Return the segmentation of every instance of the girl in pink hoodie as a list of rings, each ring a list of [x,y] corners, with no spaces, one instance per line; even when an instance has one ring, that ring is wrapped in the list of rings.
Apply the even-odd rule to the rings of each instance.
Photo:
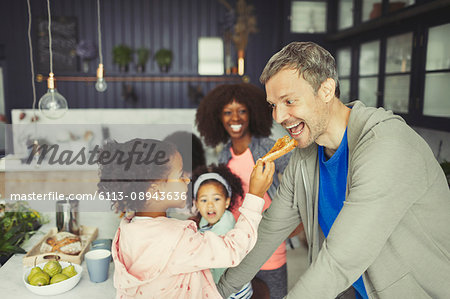
[[[209,268],[235,267],[253,247],[257,238],[257,228],[261,218],[261,214],[264,203],[262,196],[271,185],[274,169],[273,163],[266,163],[264,170],[261,162],[258,162],[251,180],[250,189],[240,209],[241,215],[234,228],[223,236],[219,236],[212,232],[198,233],[195,222],[188,220],[183,221],[166,217],[166,209],[184,207],[189,179],[184,176],[181,156],[173,145],[153,139],[136,139],[123,143],[112,142],[107,144],[99,155],[100,173],[99,191],[101,195],[115,201],[114,206],[118,211],[124,211],[134,216],[123,218],[113,240],[112,251],[115,266],[114,285],[117,291],[116,298],[190,298],[194,299],[205,298],[221,298],[217,290]]]

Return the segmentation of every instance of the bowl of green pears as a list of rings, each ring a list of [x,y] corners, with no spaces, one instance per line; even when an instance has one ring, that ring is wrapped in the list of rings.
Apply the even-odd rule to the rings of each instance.
[[[62,261],[50,260],[50,261],[36,265],[33,267],[26,268],[24,271],[23,280],[27,289],[36,294],[41,295],[54,295],[63,293],[70,290],[77,285],[81,277],[82,269],[80,265]]]

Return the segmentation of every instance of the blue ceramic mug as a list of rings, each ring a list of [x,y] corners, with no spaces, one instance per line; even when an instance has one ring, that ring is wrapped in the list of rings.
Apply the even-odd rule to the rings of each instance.
[[[91,250],[98,249],[103,249],[110,250],[111,252],[112,239],[96,239],[98,240],[94,240],[91,245]]]
[[[111,257],[111,251],[104,249],[98,249],[89,251],[85,254],[85,258],[89,274],[90,280],[93,282],[97,283],[101,282],[106,281],[108,277],[110,261]]]

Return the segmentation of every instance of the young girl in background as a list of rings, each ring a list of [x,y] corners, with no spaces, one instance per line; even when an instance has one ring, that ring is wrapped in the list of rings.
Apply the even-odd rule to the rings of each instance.
[[[255,170],[258,175],[252,182],[250,191],[255,195],[247,194],[241,209],[242,215],[237,222],[234,229],[221,237],[211,232],[199,233],[193,221],[166,218],[166,209],[183,207],[189,179],[184,176],[182,158],[174,145],[151,139],[135,139],[124,143],[111,142],[106,144],[99,156],[100,170],[99,194],[105,198],[115,198],[115,208],[120,212],[124,211],[133,216],[123,218],[116,233],[112,247],[112,253],[115,265],[114,282],[118,298],[221,298],[217,290],[209,268],[229,267],[237,265],[255,244],[258,224],[260,220],[263,201],[259,198],[270,185],[274,168],[274,164],[266,164],[265,170],[260,162]]]
[[[230,168],[232,172],[240,177],[243,183],[244,193],[248,191],[250,175],[257,160],[266,154],[276,142],[268,137],[271,133],[272,123],[271,109],[266,100],[265,91],[251,84],[242,83],[240,84],[225,84],[217,86],[206,95],[199,105],[196,115],[197,129],[207,145],[214,147],[222,143],[226,144],[219,155],[219,163],[224,163]],[[286,249],[284,241],[261,268],[256,277],[264,281],[270,289],[270,297],[276,299],[282,298],[287,295],[287,282]],[[289,161],[290,153],[275,161],[275,171],[272,185],[264,196],[265,203],[264,210],[269,207],[279,185],[279,175],[282,174]],[[232,211],[236,220],[239,216],[240,200]]]
[[[209,231],[221,236],[226,234],[229,231],[234,228],[236,222],[233,214],[229,211],[233,206],[237,198],[243,197],[243,193],[242,184],[240,178],[232,173],[224,164],[217,166],[213,164],[208,167],[204,166],[199,168],[194,172],[193,179],[194,184],[193,187],[194,203],[201,216],[199,224],[199,231],[204,232]],[[251,298],[253,291],[251,284],[247,283],[239,292],[230,296],[229,299],[239,298],[246,299]],[[217,283],[226,268],[212,268],[211,272],[215,283]]]

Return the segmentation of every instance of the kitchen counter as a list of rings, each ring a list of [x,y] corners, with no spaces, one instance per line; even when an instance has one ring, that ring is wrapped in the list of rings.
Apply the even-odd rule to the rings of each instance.
[[[28,290],[25,286],[22,279],[24,267],[22,263],[23,254],[14,254],[0,269],[0,291],[2,299],[34,299],[45,298],[45,296],[36,295]],[[115,298],[115,290],[113,284],[114,263],[111,262],[110,266],[108,279],[104,282],[100,283],[94,283],[90,281],[86,263],[84,260],[81,265],[83,269],[81,280],[74,288],[69,291],[59,295],[49,296],[49,298],[56,299],[81,298],[97,299]],[[80,224],[90,226],[95,226],[99,228],[97,239],[108,238],[113,238],[120,221],[117,214],[110,212],[85,212],[80,214]],[[27,251],[45,235],[51,228],[56,226],[54,213],[45,214],[49,217],[50,222],[42,226],[37,233],[24,244],[23,248]]]

